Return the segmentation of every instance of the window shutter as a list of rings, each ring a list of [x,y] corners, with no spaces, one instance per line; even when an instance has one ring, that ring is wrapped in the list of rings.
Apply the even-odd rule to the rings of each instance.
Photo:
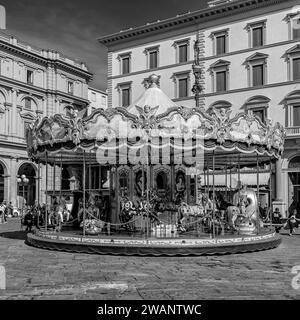
[[[217,55],[225,53],[226,50],[225,45],[225,36],[223,35],[224,36],[220,36],[216,37],[216,53]]]
[[[150,62],[150,66],[149,64],[150,69],[157,68],[157,51],[152,51],[154,52],[150,52],[149,56]]]
[[[179,84],[179,98],[183,97],[187,97],[187,80],[186,78],[184,79],[179,79],[178,86]]]
[[[122,73],[124,74],[129,73],[129,58],[127,57],[125,58],[123,58],[122,61]]]
[[[293,126],[300,126],[300,105],[296,105],[298,106],[293,106]]]
[[[262,46],[263,44],[263,28],[261,27],[257,27],[259,28],[253,28],[252,32],[253,38],[253,47]]]
[[[293,80],[297,80],[300,79],[300,58],[296,58],[298,59],[293,59]]]
[[[216,75],[216,91],[225,91],[226,89],[226,71],[221,71],[223,72],[217,72]]]
[[[123,89],[122,92],[122,106],[124,107],[128,107],[130,103],[130,90],[128,87],[127,89]]]
[[[264,84],[264,80],[263,69],[264,65],[257,65],[252,67],[253,71],[253,86],[260,86]]]
[[[188,61],[187,60],[187,46],[186,44],[184,45],[180,45],[179,48],[179,63],[184,62]]]

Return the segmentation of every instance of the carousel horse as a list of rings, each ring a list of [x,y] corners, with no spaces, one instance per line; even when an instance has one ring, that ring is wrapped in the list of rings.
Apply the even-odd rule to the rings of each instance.
[[[197,217],[203,217],[204,215],[204,210],[202,206],[203,205],[195,205],[191,206],[184,202],[182,202],[178,209],[179,219],[179,223],[181,227],[181,231],[186,231],[188,222],[189,222],[189,218],[192,216]]]

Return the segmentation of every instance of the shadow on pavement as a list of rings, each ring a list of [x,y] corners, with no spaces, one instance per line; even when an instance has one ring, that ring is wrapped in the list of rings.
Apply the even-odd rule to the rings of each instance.
[[[24,231],[13,231],[9,232],[4,232],[0,233],[0,237],[4,238],[20,240],[26,240],[26,234],[28,234]]]

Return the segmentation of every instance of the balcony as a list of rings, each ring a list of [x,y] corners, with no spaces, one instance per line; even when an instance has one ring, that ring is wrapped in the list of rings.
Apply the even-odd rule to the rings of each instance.
[[[286,132],[286,137],[289,138],[300,137],[300,126],[298,127],[287,127],[285,128]]]

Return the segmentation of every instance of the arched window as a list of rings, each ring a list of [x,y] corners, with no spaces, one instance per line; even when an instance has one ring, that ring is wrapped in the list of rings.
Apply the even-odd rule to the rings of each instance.
[[[286,109],[286,126],[289,127],[300,127],[300,90],[296,90],[287,95],[282,102],[285,105]]]
[[[289,166],[288,167],[293,169],[295,168],[299,168],[300,170],[300,156],[295,156],[297,157],[292,158],[289,163]]]
[[[270,100],[270,99],[264,96],[254,96],[247,100],[244,105],[246,113],[247,112],[251,112],[255,115],[264,123],[265,123],[268,115],[267,112]]]

